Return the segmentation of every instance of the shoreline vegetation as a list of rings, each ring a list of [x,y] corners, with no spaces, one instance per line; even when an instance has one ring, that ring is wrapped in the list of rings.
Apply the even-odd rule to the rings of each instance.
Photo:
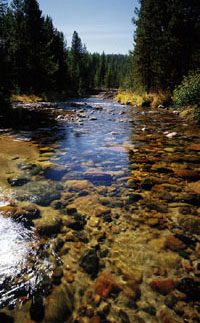
[[[123,104],[149,106],[153,107],[162,106],[176,109],[183,115],[196,122],[200,121],[200,74],[199,70],[200,64],[200,7],[197,0],[176,0],[172,2],[151,0],[139,1],[139,7],[135,9],[133,23],[136,27],[134,34],[134,49],[128,55],[99,53],[90,53],[75,30],[73,34],[71,46],[67,44],[63,33],[57,30],[51,18],[43,14],[37,0],[14,0],[8,5],[7,1],[0,0],[0,89],[1,114],[10,115],[9,104],[15,102],[37,102],[44,101],[59,102],[75,97],[81,97],[89,95],[95,88],[102,89],[120,89],[116,99]]]

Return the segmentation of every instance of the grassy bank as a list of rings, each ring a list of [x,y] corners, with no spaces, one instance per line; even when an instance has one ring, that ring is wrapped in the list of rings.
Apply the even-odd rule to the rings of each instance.
[[[144,93],[140,95],[132,92],[124,91],[120,91],[116,97],[115,96],[115,101],[117,101],[121,103],[121,104],[143,106],[148,106],[157,107],[160,105],[164,105],[169,104],[170,100],[170,95],[167,93],[153,93],[147,94],[145,91]]]
[[[42,98],[35,95],[27,95],[23,94],[25,95],[12,95],[10,101],[11,99],[11,103],[21,103],[19,102],[27,103],[40,102],[44,100]]]
[[[184,104],[178,105],[174,102],[172,97],[167,93],[149,93],[151,94],[144,93],[140,95],[126,91],[120,91],[114,99],[122,104],[134,106],[136,105],[139,106],[147,106],[155,108],[161,106],[167,107],[171,110],[177,110],[177,111],[181,117],[185,118],[189,121],[197,123],[200,123],[200,104]]]

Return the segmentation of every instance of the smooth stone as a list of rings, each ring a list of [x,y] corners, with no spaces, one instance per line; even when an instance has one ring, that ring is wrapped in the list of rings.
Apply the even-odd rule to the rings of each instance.
[[[183,278],[178,284],[176,288],[181,292],[187,295],[187,299],[190,301],[200,301],[200,283],[192,278],[186,277],[187,278]]]
[[[165,247],[173,251],[178,251],[184,249],[186,246],[182,241],[172,235],[170,235],[166,237],[165,243]]]
[[[148,306],[141,309],[141,310],[153,316],[157,315],[156,314],[156,308],[153,306]]]
[[[21,201],[26,201],[33,202],[41,206],[48,206],[51,202],[55,200],[59,200],[61,196],[62,185],[52,183],[52,182],[45,184],[37,182],[33,182],[25,185],[24,185],[22,190],[16,192],[16,198]]]
[[[29,205],[25,207],[24,207],[21,209],[17,209],[15,213],[12,216],[12,218],[18,222],[22,223],[26,226],[32,226],[34,225],[32,221],[33,220],[37,219],[41,217],[40,214],[40,210],[34,205]]]
[[[79,231],[83,230],[85,225],[87,224],[87,222],[84,217],[78,214],[75,214],[72,219],[66,220],[63,221],[63,224],[67,226],[67,227],[72,229],[73,230]]]
[[[190,170],[185,169],[181,170],[175,170],[174,173],[175,175],[184,179],[191,180],[198,180],[200,177],[200,176],[199,172],[195,170]]]
[[[8,182],[12,187],[16,187],[14,186],[18,187],[22,186],[28,183],[29,181],[30,183],[30,179],[28,178],[16,178],[12,179],[8,178]]]
[[[178,302],[178,298],[174,295],[172,294],[168,294],[170,295],[167,295],[164,301],[166,306],[170,308],[171,309],[173,309],[177,302]]]
[[[153,291],[155,291],[163,295],[167,295],[168,294],[174,289],[176,284],[174,280],[169,278],[164,280],[158,279],[156,279],[150,282],[150,284],[149,284]]]
[[[11,316],[7,315],[7,314],[2,312],[1,314],[0,312],[0,322],[5,323],[14,323],[14,318]]]
[[[64,185],[69,191],[74,192],[78,192],[84,190],[86,190],[92,188],[92,184],[87,180],[68,180],[70,181],[66,181]]]
[[[127,205],[128,204],[131,204],[137,202],[143,198],[142,195],[135,193],[131,193],[133,194],[129,194],[126,200]]]
[[[45,301],[45,317],[44,321],[53,323],[64,322],[68,320],[71,317],[73,309],[73,295],[72,291],[67,284],[63,284],[59,286],[56,286],[53,290],[52,294],[47,297]]]
[[[97,274],[99,270],[99,258],[98,258],[96,250],[93,248],[91,249],[87,249],[81,257],[79,261],[80,268],[81,266],[85,272],[89,274],[93,277],[95,277]]]
[[[101,172],[95,172],[97,173],[90,172],[92,173],[87,172],[89,173],[84,173],[83,175],[85,180],[87,180],[93,183],[93,184],[97,184],[98,185],[99,183],[104,185],[110,185],[113,179],[113,177],[109,174]]]
[[[144,178],[146,179],[142,180],[141,185],[142,188],[146,190],[151,190],[152,188],[156,183],[153,179],[149,178]]]
[[[47,168],[44,172],[44,175],[46,179],[50,179],[56,181],[60,181],[67,172],[68,171],[65,167],[61,166],[57,166],[55,167],[51,167]]]
[[[118,284],[110,274],[104,272],[99,275],[95,283],[95,290],[96,294],[97,294],[103,298],[107,298],[109,297],[111,293],[119,293],[121,289],[120,285]]]
[[[158,201],[151,201],[147,200],[146,202],[144,199],[144,202],[147,208],[151,210],[155,210],[162,213],[168,213],[168,208],[167,206],[162,204]]]
[[[62,221],[58,218],[54,217],[51,219],[52,218],[48,218],[42,219],[37,222],[35,220],[35,226],[40,236],[51,236],[51,235],[60,233],[61,228],[62,224]]]
[[[30,315],[32,320],[36,322],[40,322],[42,321],[44,316],[44,312],[43,297],[40,295],[35,294],[31,304],[30,311]]]

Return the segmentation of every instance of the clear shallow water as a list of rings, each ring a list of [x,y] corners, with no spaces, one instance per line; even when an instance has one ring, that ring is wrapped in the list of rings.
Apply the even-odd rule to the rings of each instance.
[[[117,202],[116,213],[132,215],[132,210],[126,205],[127,197],[137,190],[141,193],[144,193],[140,186],[135,189],[132,185],[127,184],[128,180],[138,181],[139,177],[153,175],[167,181],[169,177],[165,172],[157,174],[157,168],[153,169],[154,164],[161,168],[186,166],[190,169],[198,167],[198,161],[193,159],[199,156],[199,151],[191,152],[186,149],[193,142],[200,143],[199,136],[200,132],[198,127],[192,127],[172,114],[168,114],[164,111],[156,111],[122,106],[109,100],[102,101],[96,98],[91,98],[72,102],[77,106],[72,106],[68,103],[61,104],[62,108],[72,112],[72,117],[65,121],[58,118],[57,124],[53,127],[40,128],[34,131],[19,131],[12,135],[16,145],[22,143],[21,151],[17,149],[9,156],[9,168],[5,168],[5,176],[2,180],[2,186],[8,197],[21,206],[26,202],[35,203],[40,210],[42,219],[62,217],[65,211],[65,206],[72,203],[86,194],[91,197],[99,191],[104,204],[106,198]],[[2,282],[2,291],[3,308],[12,293],[10,304],[25,295],[34,295],[44,278],[45,272],[51,282],[52,273],[54,266],[45,251],[50,249],[51,240],[56,239],[55,235],[40,243],[40,237],[35,234],[34,230],[12,220],[0,217],[0,271]],[[78,191],[68,190],[65,183],[70,180],[87,180],[95,186],[91,189],[83,187]],[[21,186],[9,186],[7,178],[25,178],[29,182]],[[120,248],[126,253],[130,248],[127,241],[130,241],[130,236],[124,237],[120,240]],[[122,259],[126,267],[135,266],[134,259]],[[5,158],[2,158],[1,165],[7,162],[6,157],[9,149],[1,146],[1,154],[5,151]],[[63,203],[61,210],[55,209],[54,201],[59,201]],[[146,246],[144,244],[141,249],[145,250]],[[32,152],[33,146],[37,153]],[[27,153],[22,156],[24,149]],[[111,206],[114,214],[115,207]],[[18,285],[17,279],[21,279]],[[55,252],[51,253],[56,257]],[[91,242],[93,237],[91,232]],[[19,292],[15,293],[16,288]]]

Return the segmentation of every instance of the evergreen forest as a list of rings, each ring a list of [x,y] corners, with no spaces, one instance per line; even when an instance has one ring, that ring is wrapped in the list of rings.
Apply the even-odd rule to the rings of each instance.
[[[94,88],[118,88],[122,83],[128,70],[130,56],[120,55],[110,55],[95,53],[92,54],[88,52],[86,47],[82,42],[77,32],[74,30],[70,47],[66,42],[63,33],[57,30],[49,16],[44,16],[38,4],[37,0],[13,0],[9,6],[6,0],[0,0],[0,68],[1,72],[0,77],[0,96],[1,102],[8,100],[11,94],[32,94],[40,96],[45,99],[51,99],[57,96],[64,98],[86,94]]]
[[[191,84],[189,91],[196,91],[194,95],[198,97],[200,80],[199,74],[200,58],[200,5],[199,0],[139,0],[138,6],[133,15],[133,23],[135,27],[133,42],[133,49],[129,55],[119,55],[100,53],[89,53],[85,44],[82,43],[77,31],[73,32],[71,45],[66,43],[63,33],[54,26],[51,17],[43,15],[37,0],[13,0],[10,4],[5,0],[0,0],[0,102],[9,101],[11,94],[35,94],[47,100],[58,97],[63,98],[82,95],[90,93],[94,88],[105,89],[119,88],[127,93],[142,95],[154,94],[170,98],[174,97],[181,101],[178,88],[183,81],[188,92],[187,84]],[[185,101],[191,101],[187,97]],[[119,100],[124,101],[120,96]],[[194,78],[190,75],[195,74]]]

